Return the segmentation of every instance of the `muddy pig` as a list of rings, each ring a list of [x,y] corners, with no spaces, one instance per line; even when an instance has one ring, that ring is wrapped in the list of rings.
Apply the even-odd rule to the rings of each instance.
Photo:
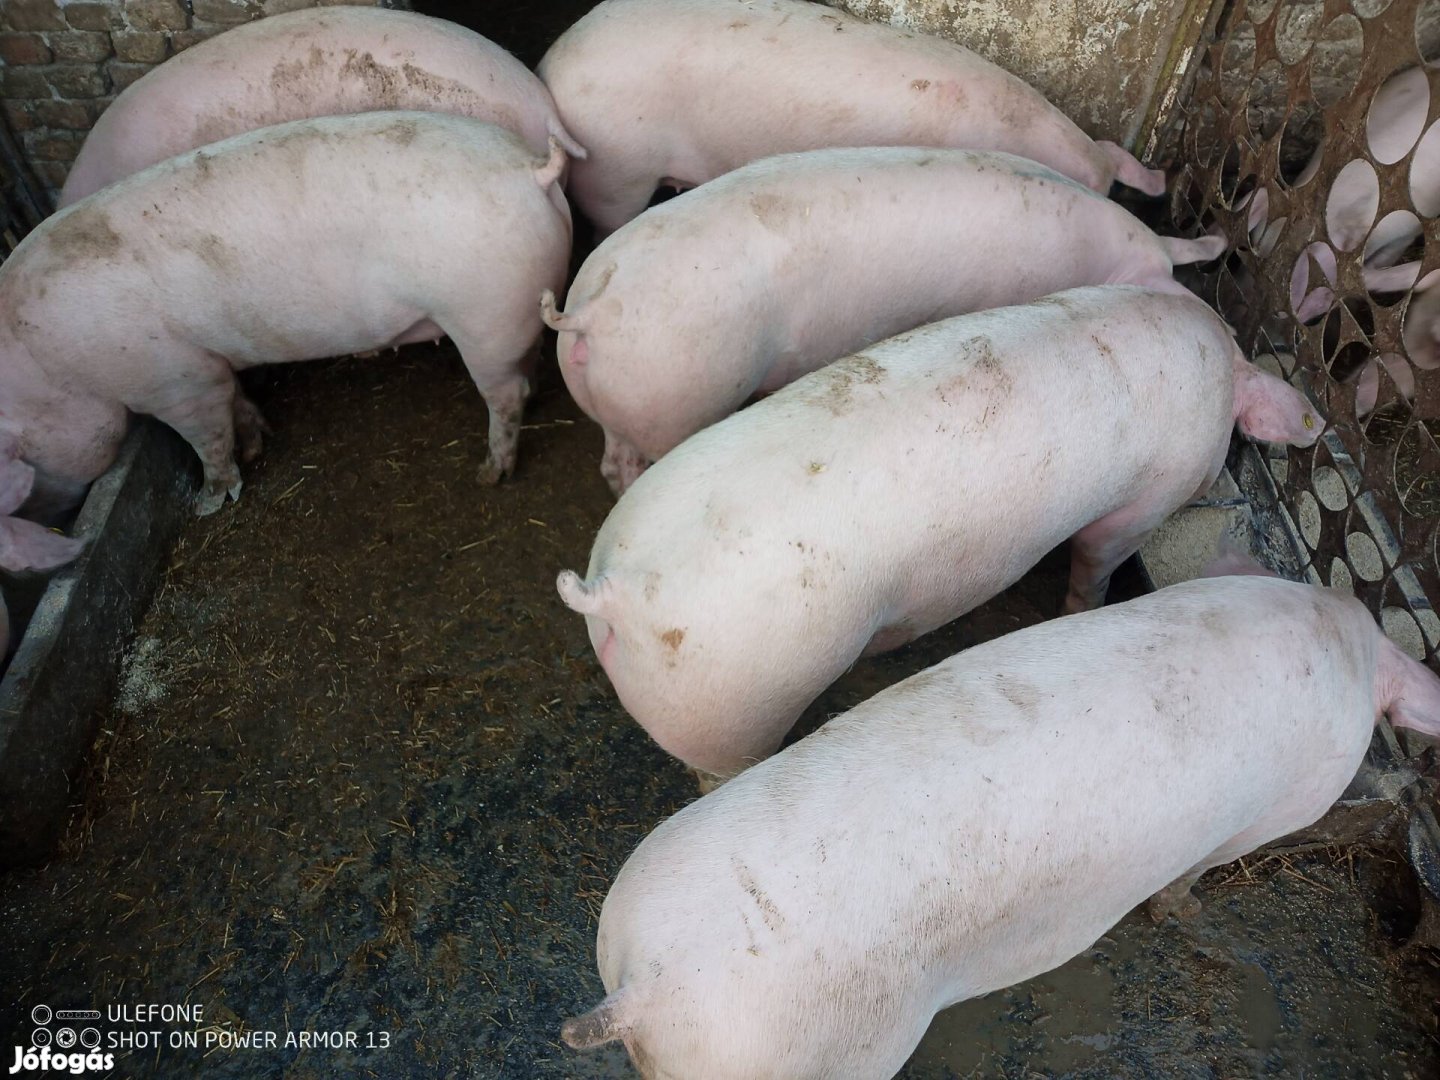
[[[571,156],[584,153],[562,126],[547,89],[525,66],[499,46],[455,23],[408,12],[362,7],[327,7],[274,15],[227,31],[171,58],[125,89],[97,120],[67,178],[58,203],[62,208],[121,178],[177,154],[257,128],[302,118],[382,110],[418,110],[459,114],[496,124],[521,136],[534,152],[545,155],[552,135]]]
[[[724,778],[773,753],[801,711],[859,657],[901,645],[952,620],[1010,586],[1054,546],[1073,537],[1068,612],[1100,605],[1113,571],[1171,511],[1208,489],[1223,463],[1233,424],[1256,437],[1308,445],[1322,425],[1299,391],[1249,365],[1219,318],[1200,301],[1122,285],[1071,290],[1034,303],[956,318],[912,331],[815,372],[687,441],[645,473],[608,516],[594,544],[586,580],[564,571],[557,584],[565,604],[586,617],[591,641],[624,706],[666,751],[702,773]]]
[[[0,570],[12,573],[20,573],[52,570],[71,562],[84,546],[81,541],[55,533],[32,521],[13,516],[30,495],[35,470],[19,458],[20,441],[14,433],[0,427]],[[10,642],[9,619],[3,596],[0,594],[0,661],[7,655]]]
[[[618,494],[646,467],[694,432],[726,416],[755,393],[765,393],[870,343],[938,318],[1025,301],[1072,286],[1124,282],[1183,292],[1170,278],[1172,264],[1213,258],[1225,248],[1221,236],[1192,240],[1158,237],[1124,209],[1044,166],[1003,153],[915,148],[819,150],[758,161],[648,212],[603,242],[582,265],[561,314],[548,296],[541,302],[547,323],[559,332],[558,352],[565,381],[579,405],[606,430],[602,473]]]
[[[552,92],[566,126],[590,154],[575,166],[569,193],[603,236],[642,212],[657,186],[693,187],[756,159],[787,152],[846,146],[928,146],[1001,150],[1039,161],[1104,194],[1115,179],[1152,195],[1164,192],[1164,173],[1146,169],[1115,143],[1095,143],[1036,90],[969,50],[941,39],[858,19],[818,4],[781,0],[607,0],[583,17],[552,46],[536,70]]]
[[[1130,602],[1024,629],[961,653],[875,696],[659,826],[625,863],[601,909],[597,948],[606,1000],[561,1029],[568,1044],[583,1049],[621,1038],[647,1080],[754,1080],[877,1080],[899,1071],[939,1009],[1042,974],[1081,952],[1148,896],[1154,918],[1199,910],[1190,887],[1201,874],[1314,821],[1339,797],[1363,760],[1377,717],[1440,736],[1440,680],[1383,636],[1361,603],[1338,592],[1264,577],[1223,577],[1182,583]]]
[[[0,267],[0,308],[13,315],[0,329],[0,410],[21,432],[22,455],[50,495],[73,500],[112,461],[127,424],[127,410],[155,415],[182,435],[201,457],[205,479],[196,509],[208,514],[241,490],[234,443],[248,459],[258,452],[263,421],[237,386],[235,371],[259,364],[326,357],[451,336],[490,411],[489,454],[480,476],[491,483],[512,470],[533,348],[542,329],[533,298],[564,280],[570,244],[570,213],[557,181],[566,157],[555,142],[548,160],[537,158],[516,136],[490,124],[438,113],[379,112],[299,121],[255,131],[168,160],[116,183],[44,221]]]

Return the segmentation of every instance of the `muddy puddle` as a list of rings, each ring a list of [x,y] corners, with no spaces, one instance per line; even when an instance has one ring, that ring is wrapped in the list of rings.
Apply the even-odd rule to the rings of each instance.
[[[567,399],[548,352],[540,391],[528,412],[517,477],[497,490],[475,484],[485,445],[485,410],[449,344],[373,359],[314,363],[260,373],[249,387],[276,429],[238,504],[187,526],[138,638],[119,698],[105,713],[62,851],[48,867],[0,876],[0,1051],[33,1038],[33,1008],[102,1010],[93,1025],[118,1051],[113,1076],[555,1078],[634,1076],[619,1049],[580,1057],[558,1043],[558,1025],[602,996],[592,952],[596,918],[610,880],[645,833],[696,795],[690,777],[622,713],[592,655],[582,620],[561,606],[552,584],[560,568],[581,568],[611,499],[597,472],[602,438]],[[1206,908],[1193,923],[1154,926],[1138,911],[1062,969],[942,1013],[902,1075],[913,1080],[965,1077],[1432,1077],[1440,1074],[1440,968],[1432,955],[1398,949],[1415,918],[1407,870],[1384,853],[1332,852],[1224,867],[1201,882]],[[1054,556],[1002,598],[911,647],[858,665],[805,716],[802,731],[954,651],[1053,615],[1064,592],[1065,559]],[[589,3],[416,6],[465,20],[531,62]],[[204,1009],[198,1020],[113,1019],[109,1009],[150,1003]]]

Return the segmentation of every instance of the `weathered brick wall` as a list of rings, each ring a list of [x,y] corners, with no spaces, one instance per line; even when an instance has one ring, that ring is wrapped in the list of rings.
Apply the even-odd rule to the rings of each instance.
[[[230,27],[262,16],[329,4],[377,4],[388,7],[410,7],[408,0],[0,0],[0,109],[39,182],[54,194],[60,187],[87,131],[114,96],[168,56]]]

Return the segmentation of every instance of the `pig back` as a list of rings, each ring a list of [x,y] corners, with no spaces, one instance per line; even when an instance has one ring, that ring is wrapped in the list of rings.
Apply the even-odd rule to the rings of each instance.
[[[570,312],[594,306],[591,358],[583,380],[594,417],[656,459],[695,431],[724,417],[755,392],[769,392],[832,360],[922,323],[968,312],[1019,303],[1062,289],[1111,281],[1148,282],[1168,278],[1169,264],[1155,236],[1129,213],[1051,170],[1006,154],[906,148],[830,150],[771,158],[746,167],[648,212],[614,234],[587,260],[571,291]]]
[[[736,1056],[757,1045],[794,1058],[774,1061],[778,1076],[888,1075],[899,1068],[937,1009],[1047,971],[1090,945],[1131,908],[1242,834],[1256,845],[1310,823],[1340,794],[1364,755],[1374,718],[1375,626],[1357,602],[1290,582],[1227,577],[1183,584],[1126,604],[1042,624],[968,650],[878,695],[676,815],[644,840],[619,875],[601,913],[600,968],[607,988],[628,987],[635,997],[636,1038],[658,1062],[708,1062],[715,1077],[750,1076]],[[840,1069],[836,1047],[852,1054]]]
[[[254,129],[308,117],[372,111],[408,109],[458,114],[497,124],[520,135],[535,153],[544,154],[550,130],[560,130],[556,111],[544,85],[507,51],[462,26],[415,13],[363,7],[331,7],[277,14],[231,30],[196,45],[155,68],[123,92],[102,115],[87,138],[65,184],[59,205],[65,206],[118,179],[177,154]]]
[[[556,42],[538,69],[577,138],[595,152],[591,161],[576,165],[577,191],[603,199],[603,190],[589,191],[591,174],[627,173],[654,183],[669,178],[694,186],[771,154],[841,146],[947,146],[1010,151],[1041,161],[1091,186],[1108,184],[1107,160],[1077,126],[1027,84],[969,50],[943,39],[860,19],[820,5],[779,0],[729,3],[721,0],[613,0],[594,9]]]
[[[1199,302],[1127,286],[1075,290],[1030,305],[964,316],[903,334],[822,369],[686,441],[644,473],[613,510],[597,537],[590,570],[627,583],[626,617],[614,624],[620,644],[650,655],[660,673],[646,695],[673,681],[683,709],[693,677],[720,701],[744,698],[728,679],[750,677],[710,663],[705,653],[743,633],[761,670],[755,677],[794,692],[794,713],[850,663],[882,626],[923,634],[997,593],[1079,528],[1132,501],[1163,477],[1177,505],[1202,484],[1227,445],[1232,416],[1231,342],[1223,324]],[[682,648],[665,647],[663,631],[685,629]],[[798,679],[794,669],[809,665],[814,679]]]
[[[426,313],[492,307],[496,317],[532,316],[533,294],[563,272],[568,251],[569,219],[535,179],[540,163],[516,137],[492,125],[439,113],[391,112],[304,120],[248,133],[153,166],[50,218],[18,248],[0,288],[11,286],[31,317],[30,352],[53,370],[68,361],[94,368],[93,359],[153,333],[157,309],[173,337],[227,357],[234,365],[304,359],[378,347]],[[113,312],[115,318],[80,321],[64,315],[77,309]]]

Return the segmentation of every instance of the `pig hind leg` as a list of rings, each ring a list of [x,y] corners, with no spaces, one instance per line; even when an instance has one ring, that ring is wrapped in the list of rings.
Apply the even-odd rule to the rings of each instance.
[[[488,453],[478,472],[480,482],[491,486],[513,473],[518,455],[518,443],[525,403],[531,393],[531,381],[526,375],[534,369],[537,347],[533,341],[516,347],[513,342],[504,342],[450,330],[449,334],[459,350],[471,377],[486,404],[489,418]]]
[[[154,398],[136,405],[137,411],[148,412],[178,432],[195,450],[201,461],[204,474],[202,488],[195,502],[196,513],[203,517],[220,509],[227,495],[238,500],[242,485],[235,454],[238,385],[232,368],[224,358],[201,352],[183,363],[191,377],[172,382],[183,389],[183,394],[172,394],[159,401]]]
[[[601,465],[601,472],[616,497],[623,495],[628,488],[650,464],[649,459],[637,448],[606,428],[605,433],[605,447]]]

